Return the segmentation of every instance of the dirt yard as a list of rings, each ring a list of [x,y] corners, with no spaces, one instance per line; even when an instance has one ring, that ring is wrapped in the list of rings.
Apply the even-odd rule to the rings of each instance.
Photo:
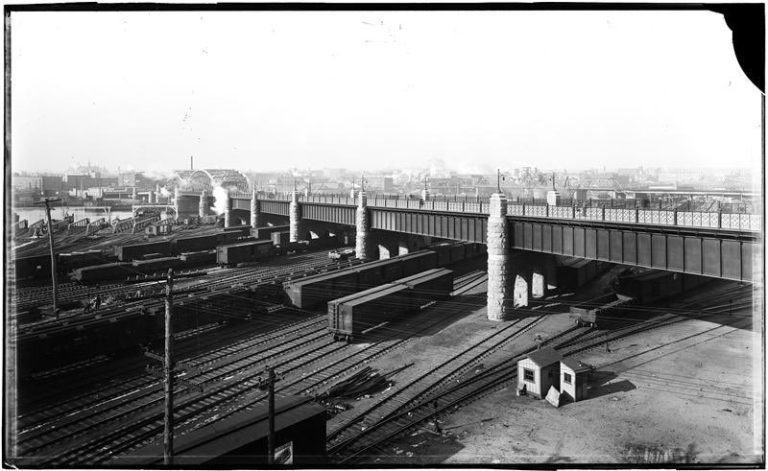
[[[752,331],[750,312],[737,312],[710,321],[691,320],[611,343],[609,352],[601,348],[577,355],[578,359],[597,368],[590,376],[588,399],[555,408],[545,401],[516,396],[513,386],[502,390],[441,418],[442,437],[424,427],[389,445],[372,464],[413,464],[618,463],[654,464],[665,463],[757,463],[762,459],[761,390],[761,335]],[[552,315],[551,323],[568,315]]]

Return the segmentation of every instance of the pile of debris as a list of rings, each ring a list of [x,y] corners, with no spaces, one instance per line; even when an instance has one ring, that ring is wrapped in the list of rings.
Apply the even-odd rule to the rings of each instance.
[[[371,367],[365,367],[360,371],[336,383],[323,393],[315,398],[317,401],[325,405],[329,416],[333,416],[350,408],[349,404],[344,401],[358,400],[364,397],[368,398],[375,394],[386,390],[391,387],[393,383],[387,378],[413,365],[412,363],[385,374],[381,374]]]

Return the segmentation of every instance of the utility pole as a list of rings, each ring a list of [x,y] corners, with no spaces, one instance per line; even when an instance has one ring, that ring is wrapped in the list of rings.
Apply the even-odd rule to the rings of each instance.
[[[268,451],[267,462],[270,466],[274,464],[275,452],[275,408],[274,389],[275,377],[274,368],[267,366],[268,386]]]
[[[147,371],[154,376],[162,378],[164,385],[164,395],[165,399],[164,416],[163,451],[163,461],[165,466],[173,466],[173,439],[174,419],[173,415],[174,405],[174,391],[175,383],[192,390],[202,391],[202,386],[183,379],[175,380],[176,371],[173,359],[173,286],[174,277],[172,268],[167,272],[165,295],[141,297],[140,299],[151,299],[161,297],[165,297],[165,350],[163,356],[145,350],[145,356],[162,363],[162,371],[147,365]],[[181,277],[195,276],[203,273],[183,275]]]
[[[164,376],[165,410],[164,419],[164,465],[169,466],[173,464],[173,385],[173,332],[172,320],[173,300],[172,296],[173,278],[173,269],[169,269],[167,278],[165,304],[165,343]]]
[[[57,282],[57,274],[55,253],[54,249],[53,230],[50,212],[50,203],[61,200],[58,198],[45,198],[41,204],[45,204],[48,229],[48,234],[50,250],[51,264],[52,289],[53,303],[53,312],[57,320],[59,316],[57,301],[57,293],[58,289]]]

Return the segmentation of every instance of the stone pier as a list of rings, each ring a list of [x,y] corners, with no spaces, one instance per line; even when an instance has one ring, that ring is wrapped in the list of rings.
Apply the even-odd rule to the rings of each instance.
[[[224,227],[227,228],[232,227],[232,200],[228,191],[225,203],[224,220]]]
[[[199,202],[198,213],[199,217],[205,217],[207,214],[209,204],[208,199],[207,190],[202,190]]]
[[[358,204],[356,212],[356,256],[359,258],[374,258],[373,250],[374,246],[370,238],[370,224],[369,215],[367,209],[367,198],[365,192],[361,191],[359,194]]]
[[[252,193],[252,197],[250,203],[250,215],[251,235],[258,237],[257,229],[260,223],[260,204],[257,198],[257,194],[255,190]]]
[[[300,230],[301,218],[300,207],[298,201],[298,194],[294,189],[289,207],[289,242],[296,242],[300,240]]]
[[[510,246],[507,215],[507,197],[502,193],[494,193],[490,199],[487,238],[488,268],[487,315],[489,320],[501,321],[506,319],[511,309],[509,286],[510,262]]]

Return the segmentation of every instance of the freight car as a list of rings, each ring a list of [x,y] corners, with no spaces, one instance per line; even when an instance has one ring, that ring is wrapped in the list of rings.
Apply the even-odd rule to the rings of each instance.
[[[619,296],[636,299],[639,304],[647,304],[681,294],[698,286],[710,280],[706,277],[662,271],[649,270],[634,273],[630,271],[619,276],[614,285],[614,289]]]
[[[270,239],[275,246],[286,246],[290,241],[290,231],[277,231],[270,234]]]
[[[563,260],[561,265],[556,268],[556,277],[559,287],[565,289],[577,289],[581,287],[609,268],[610,264],[598,261],[572,257]]]
[[[633,298],[619,297],[615,293],[611,293],[604,296],[578,304],[569,308],[570,317],[574,319],[576,324],[581,326],[586,325],[593,327],[598,326],[600,320],[610,317],[617,317],[622,307],[625,307],[635,302]]]
[[[284,232],[288,233],[290,226],[288,225],[281,225],[279,226],[267,226],[259,227],[255,229],[254,234],[258,239],[263,240],[273,240],[273,233]]]
[[[171,241],[156,241],[158,242],[153,242],[116,246],[115,249],[115,254],[120,262],[125,262],[140,259],[146,254],[155,253],[159,253],[165,255],[171,255],[172,252]]]
[[[74,270],[70,276],[72,280],[84,283],[98,282],[104,280],[124,279],[128,276],[136,274],[133,265],[127,262],[117,262],[79,268]]]
[[[209,251],[186,252],[181,253],[179,258],[183,261],[186,267],[191,267],[209,265],[214,265],[217,261],[217,255],[216,250],[207,250]]]
[[[345,249],[340,251],[336,250],[329,251],[328,255],[330,260],[338,262],[347,260],[355,257],[355,249]]]
[[[84,252],[61,253],[57,255],[57,273],[62,274],[66,274],[78,268],[97,264],[114,262],[118,259],[111,255],[105,254],[97,250]],[[50,265],[50,254],[14,258],[13,262],[17,279],[50,279],[51,272]]]
[[[271,241],[262,241],[255,240],[251,241],[227,245],[222,245],[217,247],[217,263],[222,266],[234,266],[240,263],[245,263],[272,256],[275,254]]]
[[[51,274],[51,261],[50,256],[46,254],[47,255],[40,255],[20,257],[14,258],[13,262],[15,271],[16,279],[23,279],[27,278],[42,279],[50,278]]]
[[[174,246],[174,253],[193,252],[212,250],[216,248],[218,244],[218,234],[211,234],[209,235],[204,235],[180,238],[177,239],[173,242]]]
[[[311,309],[330,300],[348,295],[355,292],[360,291],[434,268],[438,267],[438,253],[434,250],[423,250],[384,260],[374,261],[358,266],[329,273],[320,274],[285,283],[284,289],[293,304],[299,308]],[[447,263],[451,261],[450,249],[445,245],[445,255],[442,260]]]
[[[66,273],[71,272],[72,270],[83,267],[96,265],[104,263],[111,263],[117,261],[117,258],[113,255],[106,254],[99,250],[90,250],[92,251],[82,252],[62,253],[58,255],[57,262],[57,267],[60,268],[59,272]]]
[[[662,271],[648,270],[637,272],[628,269],[626,273],[619,276],[613,285],[615,292],[593,300],[579,304],[570,308],[571,317],[575,318],[576,322],[581,325],[586,324],[596,327],[610,318],[620,318],[633,309],[633,305],[648,305],[681,294],[706,282],[709,278],[703,277]]]
[[[284,245],[274,245],[274,253],[280,255],[286,255],[290,253],[302,253],[309,250],[309,241],[298,241],[296,242],[289,242]]]
[[[328,302],[329,329],[335,340],[343,339],[347,341],[384,322],[395,320],[405,314],[420,307],[430,301],[448,298],[453,288],[454,279],[452,270],[438,268],[429,270],[360,292],[337,299]]]
[[[165,273],[170,269],[177,269],[183,266],[184,262],[178,257],[164,257],[162,258],[157,258],[149,260],[136,261],[132,262],[133,269],[136,274],[150,275],[159,272]]]

